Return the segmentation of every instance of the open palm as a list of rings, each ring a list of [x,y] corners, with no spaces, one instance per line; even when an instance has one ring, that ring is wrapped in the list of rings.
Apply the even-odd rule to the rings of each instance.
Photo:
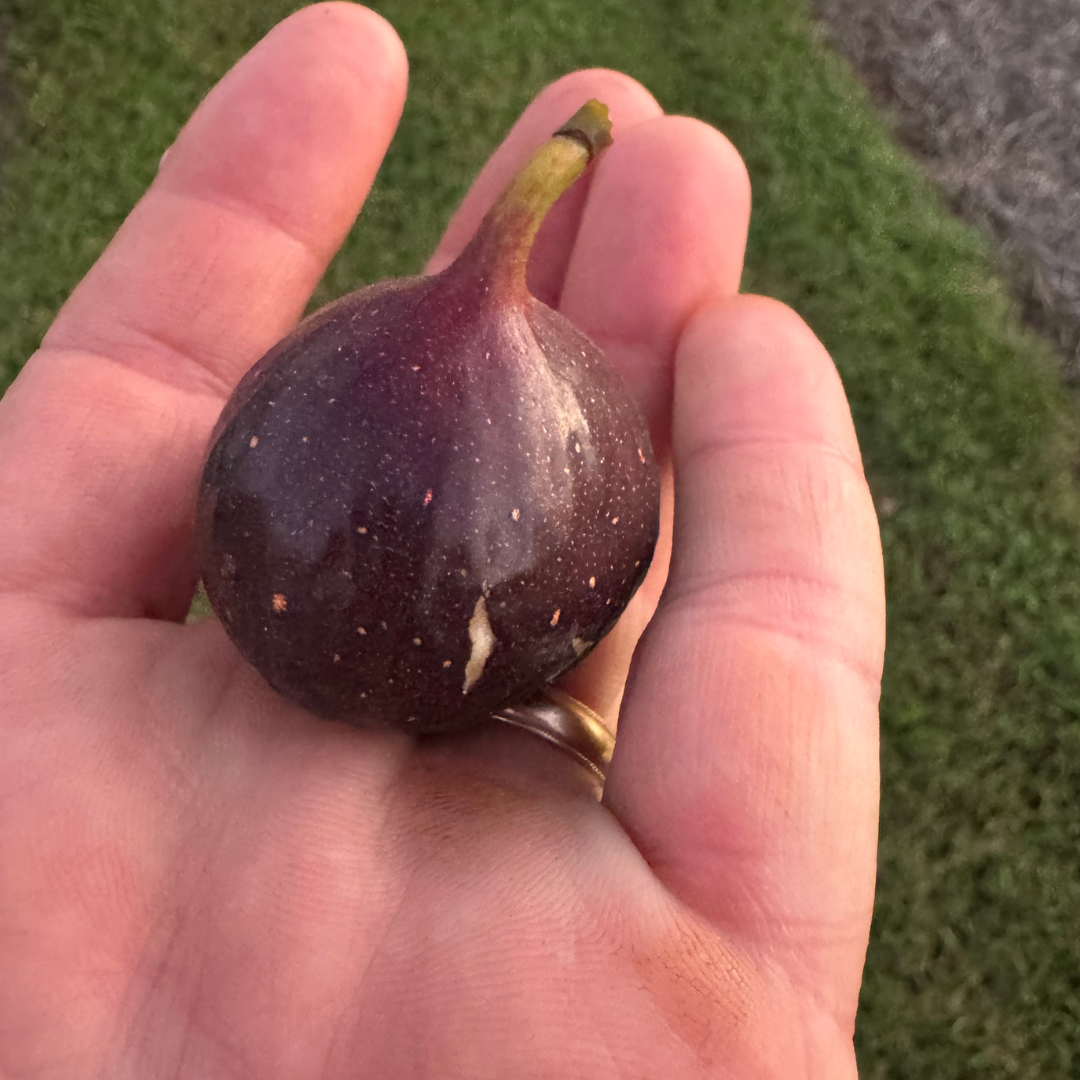
[[[822,346],[786,307],[737,293],[749,210],[747,176],[731,144],[700,122],[665,115],[641,86],[611,71],[576,72],[539,94],[478,178],[431,263],[445,266],[525,156],[591,95],[610,104],[617,142],[544,224],[530,272],[535,289],[596,339],[642,401],[677,495],[653,573],[620,626],[567,685],[621,725],[602,801],[585,771],[547,744],[508,726],[427,742],[321,722],[277,696],[239,656],[215,619],[184,625],[196,578],[190,553],[194,495],[209,431],[238,377],[295,322],[362,203],[402,110],[405,55],[391,28],[365,8],[329,3],[304,10],[276,28],[210,93],[163,162],[158,178],[66,306],[0,407],[0,1078],[541,1078],[854,1077],[851,1037],[872,904],[877,809],[876,710],[883,641],[882,577],[876,525],[841,384]]]

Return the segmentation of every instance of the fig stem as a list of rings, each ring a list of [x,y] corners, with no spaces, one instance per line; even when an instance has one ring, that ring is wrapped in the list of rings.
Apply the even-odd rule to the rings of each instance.
[[[491,207],[461,257],[463,263],[476,261],[488,272],[494,291],[524,292],[527,261],[538,230],[545,216],[557,200],[585,170],[594,157],[613,142],[607,106],[594,99],[587,102],[548,140],[540,146]]]

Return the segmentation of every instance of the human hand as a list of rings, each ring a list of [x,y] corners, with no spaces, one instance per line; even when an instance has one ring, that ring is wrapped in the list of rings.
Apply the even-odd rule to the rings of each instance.
[[[665,116],[641,86],[612,72],[577,72],[542,92],[479,176],[431,264],[446,264],[528,152],[592,95],[610,104],[617,142],[544,223],[533,264],[535,289],[597,340],[640,398],[678,495],[653,572],[618,628],[573,676],[571,691],[610,716],[622,698],[619,739],[601,803],[583,769],[544,742],[507,726],[428,742],[321,722],[276,695],[239,656],[215,619],[183,624],[192,593],[191,518],[207,436],[240,374],[292,326],[361,205],[401,112],[406,80],[402,46],[384,22],[364,9],[333,3],[303,10],[276,29],[215,88],[180,135],[152,186],[69,302],[0,407],[0,1078],[542,1078],[855,1077],[852,1031],[872,905],[877,813],[876,707],[883,646],[882,574],[876,524],[843,391],[826,353],[794,313],[774,302],[737,294],[749,209],[747,176],[730,143],[700,122]],[[649,615],[625,689],[630,653]]]

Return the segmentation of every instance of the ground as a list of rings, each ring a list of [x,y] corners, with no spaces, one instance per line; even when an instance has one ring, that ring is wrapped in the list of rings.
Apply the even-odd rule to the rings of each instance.
[[[1006,272],[1024,306],[1025,318],[1056,341],[1070,382],[1080,380],[1080,147],[1075,121],[1080,112],[1080,13],[1074,0],[815,0],[815,8],[832,42],[854,65],[904,144],[941,186],[957,212],[993,237]]]

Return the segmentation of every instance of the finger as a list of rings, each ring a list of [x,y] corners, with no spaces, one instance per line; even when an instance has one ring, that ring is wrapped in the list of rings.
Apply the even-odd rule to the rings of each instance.
[[[877,705],[884,644],[883,578],[878,530],[843,389],[828,355],[796,314],[774,301],[740,296],[708,307],[694,317],[681,339],[676,367],[673,446],[677,493],[673,559],[667,588],[635,658],[605,798],[662,880],[720,925],[783,960],[786,972],[848,1024],[853,1015],[868,932],[874,884],[877,795]]]
[[[46,338],[48,347],[93,350],[166,380],[191,379],[196,386],[230,391],[240,375],[295,323],[313,289],[356,217],[395,129],[404,100],[406,70],[403,49],[393,30],[379,15],[353,4],[333,3],[309,7],[281,23],[227,75],[195,113],[163,160],[160,174],[100,260],[68,301]]]
[[[0,504],[20,509],[0,519],[0,587],[41,591],[87,613],[183,615],[194,580],[188,556],[193,492],[209,432],[225,395],[254,360],[291,328],[359,210],[400,116],[406,85],[405,53],[391,27],[376,14],[351,4],[333,3],[309,7],[281,23],[220,82],[194,114],[163,162],[160,174],[58,317],[44,342],[0,407]]]
[[[661,535],[650,573],[616,627],[565,682],[565,688],[615,725],[627,672],[639,636],[652,615],[666,578],[671,536],[672,489],[669,462],[669,425],[673,356],[678,335],[689,316],[707,301],[734,295],[739,286],[750,214],[750,187],[745,166],[731,143],[711,126],[685,117],[665,117],[638,124],[600,158],[568,267],[560,310],[597,342],[644,409],[664,473]]]
[[[448,266],[466,246],[487,210],[536,149],[576,112],[584,102],[594,97],[608,106],[615,140],[619,143],[636,124],[662,115],[660,107],[646,89],[631,78],[616,71],[593,69],[574,72],[547,86],[529,105],[480,173],[451,220],[426,269],[431,274]],[[557,306],[566,267],[592,179],[589,171],[562,196],[548,214],[535,241],[528,268],[528,285],[535,296],[552,306]]]
[[[666,444],[674,352],[680,331],[690,315],[708,300],[736,294],[742,271],[750,213],[750,185],[745,165],[733,145],[715,128],[689,117],[661,117],[638,125],[600,158],[566,275],[560,310],[601,347],[645,410],[652,431]]]

